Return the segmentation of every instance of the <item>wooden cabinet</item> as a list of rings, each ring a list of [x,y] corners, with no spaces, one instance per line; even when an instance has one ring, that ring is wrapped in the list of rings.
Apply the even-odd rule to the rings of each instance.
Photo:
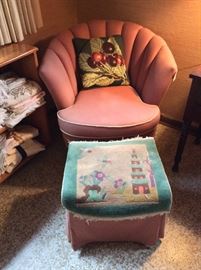
[[[13,44],[1,47],[0,48],[0,73],[7,71],[14,71],[18,75],[37,82],[40,84],[40,80],[38,76],[38,63],[37,54],[38,48],[27,44]],[[27,117],[24,121],[29,124],[39,129],[39,135],[40,133],[38,140],[42,143],[46,145],[50,144],[50,136],[48,124],[47,112],[46,105],[43,106],[37,109]],[[10,175],[6,174],[4,175],[0,175],[0,183]],[[0,134],[5,132],[6,128],[0,128]],[[26,162],[24,161],[20,166]]]

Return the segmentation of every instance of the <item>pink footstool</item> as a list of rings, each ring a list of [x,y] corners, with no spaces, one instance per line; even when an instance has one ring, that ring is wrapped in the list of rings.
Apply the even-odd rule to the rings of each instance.
[[[147,245],[154,245],[157,240],[164,237],[165,217],[170,210],[172,201],[172,195],[168,180],[165,173],[153,138],[138,138],[111,142],[70,142],[69,147],[68,154],[65,168],[62,189],[62,204],[67,210],[67,219],[68,237],[74,250],[78,249],[90,242],[123,241],[131,241]]]

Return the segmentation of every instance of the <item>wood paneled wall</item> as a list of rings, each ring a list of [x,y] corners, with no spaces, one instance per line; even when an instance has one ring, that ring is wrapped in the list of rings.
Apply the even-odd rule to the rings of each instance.
[[[201,64],[201,0],[100,0],[78,0],[78,21],[81,22],[96,18],[109,19],[117,19],[133,21],[151,29],[151,30],[160,35],[166,40],[175,57],[179,70],[176,81],[174,82],[166,96],[161,103],[161,112],[171,118],[178,120],[182,120],[183,113],[188,95],[191,81],[188,76],[194,66]]]

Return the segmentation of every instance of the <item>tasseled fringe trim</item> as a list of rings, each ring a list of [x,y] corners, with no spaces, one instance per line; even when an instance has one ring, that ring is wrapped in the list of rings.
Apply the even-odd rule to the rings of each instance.
[[[67,214],[70,213],[75,217],[81,220],[85,220],[88,225],[90,222],[103,221],[122,221],[131,220],[144,219],[149,217],[153,217],[158,215],[163,216],[161,215],[169,214],[170,211],[159,212],[151,213],[144,215],[129,216],[123,217],[99,217],[93,216],[83,215],[67,210]]]
[[[139,140],[154,140],[154,138],[150,136],[142,137],[138,135],[138,136],[131,138],[126,138],[125,140],[123,136],[121,139],[113,140],[103,141],[105,140],[95,140],[91,141],[83,140],[76,141],[72,141],[68,144],[73,144],[88,143],[92,144],[95,143],[95,144],[98,143],[102,144],[109,143],[118,142],[116,143],[124,141],[125,142],[130,141],[137,140],[141,139]],[[62,132],[64,132],[63,130]]]

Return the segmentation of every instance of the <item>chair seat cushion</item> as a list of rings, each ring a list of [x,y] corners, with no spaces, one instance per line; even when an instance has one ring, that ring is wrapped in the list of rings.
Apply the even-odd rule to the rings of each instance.
[[[64,135],[74,138],[93,139],[104,139],[130,137],[147,134],[152,131],[158,123],[160,118],[160,111],[158,106],[144,103],[140,98],[136,91],[130,86],[115,86],[111,87],[107,87],[80,91],[73,106],[58,111],[57,115],[60,128]]]

